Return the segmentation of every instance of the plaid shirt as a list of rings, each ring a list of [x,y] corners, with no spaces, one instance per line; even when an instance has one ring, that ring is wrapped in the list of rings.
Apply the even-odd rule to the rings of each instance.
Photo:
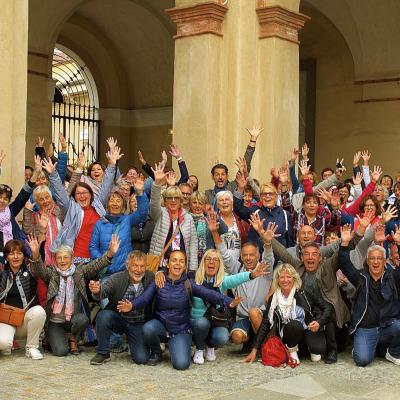
[[[324,216],[318,213],[314,219],[310,224],[303,210],[302,209],[299,213],[293,212],[292,224],[293,228],[294,236],[296,239],[297,244],[298,242],[298,232],[303,225],[309,225],[313,227],[315,231],[316,237],[315,242],[322,246],[324,243],[324,238],[326,225],[326,221]]]
[[[145,309],[132,309],[130,312],[126,313],[122,313],[122,317],[128,322],[130,323],[143,322],[145,321],[144,310]],[[129,285],[124,295],[124,300],[129,300],[132,304],[134,300],[134,299],[140,295],[144,292],[144,287],[142,283],[139,283],[138,286],[137,290],[136,290],[134,285],[132,284]]]

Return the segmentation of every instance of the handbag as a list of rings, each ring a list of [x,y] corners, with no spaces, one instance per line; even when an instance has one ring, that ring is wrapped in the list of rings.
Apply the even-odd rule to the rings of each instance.
[[[262,364],[265,366],[271,366],[277,368],[283,366],[289,365],[291,368],[295,368],[298,364],[296,362],[291,356],[286,347],[278,336],[272,335],[266,341],[262,347],[261,351],[262,355]]]
[[[0,303],[0,323],[4,323],[12,326],[19,327],[23,325],[25,315],[26,311],[35,298],[36,294],[27,305],[23,309],[9,305],[4,303]]]
[[[178,224],[172,235],[170,239],[159,255],[148,253],[146,258],[146,262],[147,264],[146,269],[147,269],[155,273],[157,272],[159,268],[164,255],[172,243],[178,232],[180,227],[180,225]]]
[[[212,305],[210,305],[207,310],[204,316],[208,319],[212,328],[217,327],[223,327],[229,329],[230,326],[232,321],[232,314],[229,308],[221,308],[219,309]]]

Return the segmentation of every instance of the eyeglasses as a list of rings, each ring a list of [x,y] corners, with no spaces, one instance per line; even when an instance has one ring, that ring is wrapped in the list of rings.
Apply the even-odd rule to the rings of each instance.
[[[91,194],[87,191],[85,192],[76,192],[75,195],[78,196],[86,196]]]
[[[384,257],[372,257],[368,258],[368,261],[375,262],[377,261],[380,262],[384,260]]]
[[[364,208],[376,208],[375,204],[366,204],[365,203]]]
[[[262,192],[261,194],[260,192],[260,197],[273,197],[277,194],[273,192]]]
[[[184,197],[188,197],[192,195],[190,194],[192,193],[182,192],[182,194]]]
[[[176,197],[172,196],[173,197],[165,197],[165,200],[177,201],[181,199],[180,197]]]
[[[219,258],[215,257],[211,257],[207,256],[206,258],[205,256],[205,261],[208,262],[212,261],[216,263],[219,263],[220,262]]]

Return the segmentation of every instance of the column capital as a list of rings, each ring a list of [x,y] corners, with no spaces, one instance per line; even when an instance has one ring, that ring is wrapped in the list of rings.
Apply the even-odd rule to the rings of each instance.
[[[294,43],[299,44],[298,35],[299,30],[303,27],[306,22],[310,20],[310,17],[300,13],[292,11],[281,6],[266,6],[265,0],[258,0],[256,11],[259,19],[260,29],[260,34],[259,38],[261,39],[273,37],[277,37]]]
[[[195,4],[191,6],[178,7],[165,10],[172,20],[177,26],[177,33],[174,37],[174,39],[205,34],[212,34],[220,36],[223,36],[222,29],[222,24],[225,15],[228,9],[222,1],[211,1],[205,3]]]

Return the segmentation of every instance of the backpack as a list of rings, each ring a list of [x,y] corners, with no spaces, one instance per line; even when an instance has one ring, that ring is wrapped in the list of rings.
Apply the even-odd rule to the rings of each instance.
[[[280,338],[272,334],[266,341],[262,347],[261,351],[262,355],[262,364],[266,366],[271,366],[277,368],[283,366],[289,365],[291,368],[295,368],[297,365],[296,361],[291,357],[286,347],[282,342]]]

